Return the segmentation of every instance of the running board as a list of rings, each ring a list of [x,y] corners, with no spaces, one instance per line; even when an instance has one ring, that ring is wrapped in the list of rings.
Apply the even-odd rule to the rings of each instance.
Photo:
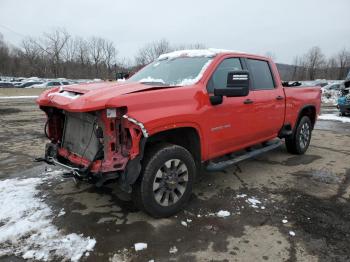
[[[248,153],[233,158],[225,161],[217,162],[211,162],[206,166],[206,170],[209,171],[221,171],[237,163],[250,158],[257,156],[261,154],[275,149],[279,147],[284,143],[280,140],[269,145],[268,145],[261,148],[251,150],[253,151],[247,152]]]

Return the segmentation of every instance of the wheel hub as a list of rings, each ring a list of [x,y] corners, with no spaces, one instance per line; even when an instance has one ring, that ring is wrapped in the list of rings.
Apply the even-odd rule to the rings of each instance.
[[[310,137],[310,128],[308,124],[306,123],[305,122],[302,126],[299,137],[299,144],[301,148],[305,148],[309,141]]]
[[[172,159],[167,161],[160,167],[156,173],[153,184],[153,191],[155,199],[157,203],[163,206],[169,206],[175,204],[183,195],[187,187],[188,177],[188,171],[187,167],[184,162],[178,159]]]

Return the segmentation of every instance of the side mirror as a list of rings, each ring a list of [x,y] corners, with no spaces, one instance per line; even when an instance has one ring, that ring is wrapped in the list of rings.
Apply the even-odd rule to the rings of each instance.
[[[214,88],[214,95],[216,96],[237,97],[247,96],[249,93],[249,72],[245,70],[241,70],[239,71],[233,71],[228,73],[227,80],[227,88]]]

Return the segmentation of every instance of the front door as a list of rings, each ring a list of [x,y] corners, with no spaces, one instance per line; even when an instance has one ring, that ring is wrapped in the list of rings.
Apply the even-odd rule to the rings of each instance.
[[[243,148],[252,141],[254,132],[254,111],[252,102],[253,98],[253,94],[249,94],[245,97],[223,97],[223,103],[218,105],[210,105],[210,106],[206,113],[207,119],[207,124],[206,126],[209,140],[208,145],[209,157],[211,158],[223,155],[230,152]],[[229,72],[236,70],[242,70],[242,66],[241,59],[231,57],[223,60],[216,68],[207,85],[207,90],[209,94],[213,94],[214,87],[217,88],[226,88],[227,84],[227,76]]]

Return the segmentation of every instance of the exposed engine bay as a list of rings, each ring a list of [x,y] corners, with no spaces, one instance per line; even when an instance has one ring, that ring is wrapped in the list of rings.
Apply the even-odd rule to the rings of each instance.
[[[118,108],[108,109],[92,112],[70,112],[51,107],[41,107],[47,115],[47,122],[45,126],[45,134],[51,142],[46,145],[45,156],[45,161],[51,164],[59,165],[71,171],[75,178],[86,180],[101,185],[108,180],[116,179],[127,185],[134,183],[132,174],[126,176],[131,170],[138,175],[140,168],[139,158],[143,151],[142,140],[146,139],[148,135],[146,130],[143,125],[136,120],[126,115],[126,108]]]

